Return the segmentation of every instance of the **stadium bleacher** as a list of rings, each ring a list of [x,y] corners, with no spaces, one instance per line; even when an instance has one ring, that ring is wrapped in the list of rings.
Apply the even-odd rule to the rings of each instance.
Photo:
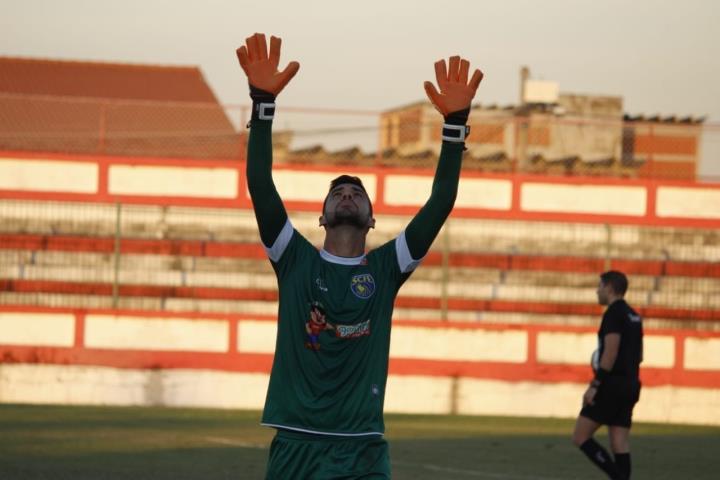
[[[148,206],[81,203],[3,200],[0,204],[1,233],[0,242],[0,303],[20,305],[109,308],[115,306],[129,309],[274,314],[276,310],[275,278],[259,243],[252,211],[217,208]],[[714,231],[684,228],[601,225],[452,218],[420,268],[400,292],[395,318],[492,322],[539,322],[594,325],[601,310],[595,303],[596,274],[606,268],[618,268],[629,273],[632,286],[627,298],[652,320],[667,325],[720,319],[720,268],[715,260],[718,253]],[[369,235],[370,246],[389,240],[402,229],[409,216],[379,216],[378,229]],[[317,227],[317,214],[302,213],[291,216],[296,227],[318,246],[322,240],[322,230]],[[117,283],[117,300],[113,300],[113,283]],[[118,257],[115,235],[119,224]]]

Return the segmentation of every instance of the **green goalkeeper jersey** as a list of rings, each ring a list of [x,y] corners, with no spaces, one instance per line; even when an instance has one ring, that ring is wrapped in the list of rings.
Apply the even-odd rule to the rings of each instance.
[[[388,368],[391,321],[394,300],[398,290],[417,263],[410,258],[404,238],[404,234],[361,257],[352,258],[336,257],[323,250],[319,251],[294,229],[288,221],[273,247],[267,250],[278,279],[280,301],[276,349],[262,423],[269,426],[315,433],[346,435],[383,434],[383,405]]]
[[[463,144],[443,142],[430,197],[397,238],[362,256],[354,258],[338,257],[314,247],[293,228],[272,178],[272,120],[252,119],[248,144],[247,183],[259,228],[260,237],[277,275],[279,290],[278,328],[275,353],[262,421],[266,425],[288,430],[342,436],[380,435],[384,432],[383,407],[388,367],[392,310],[398,290],[427,252],[452,209],[457,194]]]

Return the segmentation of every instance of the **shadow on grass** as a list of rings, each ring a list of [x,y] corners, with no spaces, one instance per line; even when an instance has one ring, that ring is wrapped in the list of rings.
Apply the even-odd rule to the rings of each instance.
[[[455,439],[408,439],[390,440],[394,480],[465,479],[544,480],[601,480],[606,479],[571,442],[569,436],[520,436],[490,436]],[[720,451],[720,436],[697,436],[643,435],[631,440],[634,470],[633,480],[678,480],[682,479],[711,480],[718,478],[716,452]],[[607,447],[606,437],[598,434],[597,439]]]
[[[602,475],[566,439],[555,436],[515,436],[495,437],[490,436],[482,438],[398,440],[390,441],[394,480],[482,479],[535,480],[604,479]],[[112,480],[131,479],[143,480],[238,479],[263,479],[268,447],[207,446],[193,448],[103,452],[80,455],[48,455],[41,452],[29,453],[23,457],[0,458],[0,479]],[[676,438],[648,436],[638,439],[634,448],[635,479],[665,480],[687,478],[702,480],[716,478],[714,451],[718,451],[717,438],[713,445],[700,448],[691,445],[681,446]]]
[[[262,479],[264,475],[266,452],[256,448],[234,447],[221,447],[163,450],[140,452],[115,452],[78,456],[18,458],[0,460],[0,479],[37,480],[43,479],[62,480],[118,480],[123,479],[152,480],[243,479]]]
[[[116,480],[263,479],[269,444],[275,431],[258,426],[259,412],[155,408],[0,406],[0,480],[29,479]],[[495,479],[516,480],[600,480],[604,478],[570,442],[571,420],[482,417],[387,415],[393,480]],[[640,424],[633,431],[632,445],[635,479],[674,480],[681,479],[708,480],[717,478],[716,452],[720,451],[720,428]],[[607,444],[602,431],[596,438]]]

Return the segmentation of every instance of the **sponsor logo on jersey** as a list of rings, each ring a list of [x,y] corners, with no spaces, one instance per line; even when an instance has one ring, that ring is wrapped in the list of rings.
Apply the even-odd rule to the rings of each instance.
[[[318,288],[319,289],[324,292],[328,292],[328,289],[323,279],[319,277],[315,280],[316,285]]]
[[[352,277],[350,286],[351,290],[355,296],[362,299],[366,299],[372,296],[375,290],[375,284],[374,279],[371,274],[360,274]]]
[[[351,325],[335,325],[336,335],[339,338],[347,339],[348,338],[352,338],[369,335],[370,333],[370,320],[366,320],[366,321]]]

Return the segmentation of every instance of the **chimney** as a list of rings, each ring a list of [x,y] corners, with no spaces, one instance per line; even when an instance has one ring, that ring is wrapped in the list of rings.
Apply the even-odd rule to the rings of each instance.
[[[520,105],[524,105],[526,103],[525,94],[525,86],[527,81],[530,77],[530,69],[526,66],[522,66],[520,70],[520,92],[519,101]]]

